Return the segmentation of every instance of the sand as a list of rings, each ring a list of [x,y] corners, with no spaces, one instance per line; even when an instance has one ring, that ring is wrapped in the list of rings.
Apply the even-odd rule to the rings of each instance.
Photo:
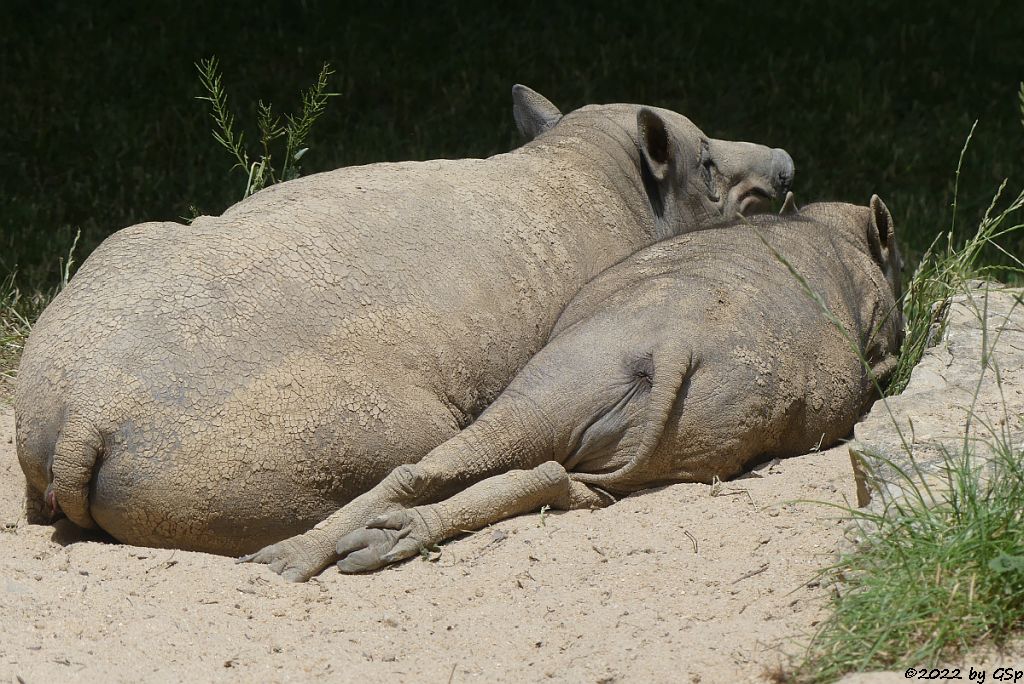
[[[23,518],[23,477],[15,454],[13,410],[0,403],[0,681],[86,681],[424,681],[719,682],[756,681],[791,654],[825,616],[829,589],[815,581],[817,571],[832,562],[846,524],[835,509],[796,500],[842,503],[856,499],[846,447],[779,462],[749,477],[720,485],[676,485],[631,496],[604,510],[527,515],[445,544],[437,561],[413,560],[371,575],[343,576],[332,567],[307,584],[288,584],[262,566],[236,565],[231,558],[82,539],[66,521],[57,527],[28,525]]]

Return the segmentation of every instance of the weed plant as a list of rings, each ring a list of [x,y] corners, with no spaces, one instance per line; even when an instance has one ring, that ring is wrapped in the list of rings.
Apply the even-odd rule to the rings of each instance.
[[[327,91],[329,77],[334,73],[327,62],[322,66],[316,83],[301,95],[301,112],[296,115],[279,115],[274,112],[272,104],[259,101],[257,105],[257,126],[259,134],[259,158],[250,158],[244,143],[244,133],[235,131],[235,118],[229,107],[217,59],[212,57],[196,64],[201,84],[206,94],[197,98],[209,102],[211,119],[214,123],[213,137],[231,156],[235,162],[231,170],[239,169],[247,179],[242,199],[268,185],[297,178],[301,171],[299,162],[308,151],[307,140],[315,123],[324,112],[329,98],[338,95]],[[279,165],[275,167],[273,149],[280,146],[279,139],[284,141]]]

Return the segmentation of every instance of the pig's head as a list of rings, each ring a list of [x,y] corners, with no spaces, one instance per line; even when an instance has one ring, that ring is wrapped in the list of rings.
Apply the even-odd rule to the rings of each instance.
[[[673,235],[703,228],[723,219],[767,210],[773,199],[785,195],[791,186],[795,170],[793,160],[784,150],[751,143],[711,139],[687,118],[670,110],[631,104],[590,105],[564,115],[547,99],[526,87],[518,85],[513,88],[513,113],[520,132],[528,141],[543,136],[553,139],[573,136],[609,148],[605,159],[621,168],[619,153],[623,151],[633,159],[633,168],[637,170],[652,211],[663,235]]]
[[[797,210],[790,196],[785,203],[788,210],[807,218],[820,221],[845,234],[870,258],[871,270],[875,275],[868,280],[856,279],[862,286],[877,290],[876,297],[864,297],[863,301],[872,311],[864,313],[872,320],[872,336],[865,349],[866,358],[872,365],[881,364],[890,370],[895,367],[895,358],[904,338],[904,319],[902,311],[902,284],[901,275],[903,264],[896,240],[894,223],[891,213],[885,204],[877,195],[873,195],[867,206],[839,203],[816,203]],[[884,381],[885,372],[876,368],[876,373]]]

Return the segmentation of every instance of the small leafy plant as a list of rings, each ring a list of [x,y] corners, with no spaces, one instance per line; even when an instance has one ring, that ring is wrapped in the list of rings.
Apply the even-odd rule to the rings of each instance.
[[[213,137],[236,160],[232,170],[239,169],[246,178],[243,199],[269,185],[298,177],[301,171],[299,162],[308,151],[307,140],[314,125],[324,112],[329,98],[338,94],[327,91],[329,78],[334,73],[329,64],[324,63],[315,83],[301,95],[301,112],[296,115],[275,113],[271,103],[257,102],[257,127],[259,134],[259,151],[251,158],[244,142],[244,133],[235,131],[236,120],[230,109],[219,66],[215,56],[195,64],[206,95],[196,98],[209,103],[211,118],[214,124]]]

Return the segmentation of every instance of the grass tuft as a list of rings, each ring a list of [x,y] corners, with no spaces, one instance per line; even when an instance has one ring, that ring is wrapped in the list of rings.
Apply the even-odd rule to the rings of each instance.
[[[55,295],[68,284],[75,265],[75,252],[81,232],[77,232],[66,257],[59,260],[60,281],[57,288],[49,292],[34,290],[27,294],[23,293],[17,285],[17,273],[11,273],[0,282],[0,403],[8,402],[13,394],[13,384],[19,359],[35,321]]]
[[[49,296],[37,291],[25,296],[16,285],[16,274],[12,273],[0,282],[0,403],[10,400],[13,393],[13,382],[18,362],[25,343],[31,330],[31,324],[38,316],[49,300]]]
[[[1006,184],[1004,180],[986,210],[974,234],[957,245],[955,226],[957,199],[954,193],[953,212],[954,218],[948,231],[937,236],[921,258],[907,286],[903,306],[906,323],[906,335],[896,369],[887,389],[887,395],[899,394],[905,389],[912,371],[933,339],[941,332],[943,316],[949,297],[966,289],[970,280],[999,278],[1012,281],[1024,274],[1024,264],[1018,256],[999,243],[1003,239],[1024,234],[1024,222],[1020,221],[1020,211],[1024,206],[1024,189],[998,213],[993,213],[1005,190]],[[963,159],[974,132],[974,126],[963,148],[957,170],[957,188]],[[945,236],[945,248],[938,247]],[[982,254],[995,256],[982,259]]]
[[[801,662],[792,672],[782,669],[768,673],[774,681],[830,682],[849,672],[930,667],[952,662],[969,651],[992,644],[1000,648],[1024,629],[1024,448],[1014,443],[1007,426],[999,428],[979,422],[986,431],[984,456],[978,453],[970,436],[974,408],[986,374],[1001,385],[999,369],[991,354],[999,343],[999,335],[983,329],[980,372],[959,451],[945,452],[940,484],[923,479],[915,463],[908,470],[876,453],[872,459],[888,465],[898,479],[899,500],[888,498],[885,488],[877,488],[884,514],[868,509],[843,509],[865,533],[866,541],[821,574],[836,580],[831,614],[812,638]],[[950,257],[963,257],[977,245],[970,244],[952,252]],[[988,307],[975,288],[969,301]],[[939,273],[953,269],[948,260],[940,260]],[[953,282],[945,282],[942,292],[959,292]],[[968,281],[961,278],[962,293],[972,294]],[[977,311],[980,322],[988,321],[987,308]],[[1024,306],[1024,298],[1017,297],[1015,306]]]
[[[883,500],[885,515],[865,509],[844,509],[869,532],[866,542],[826,571],[842,588],[832,600],[832,613],[812,638],[804,658],[792,673],[772,673],[777,681],[833,681],[846,672],[932,666],[989,643],[999,646],[1024,627],[1024,451],[1005,433],[990,429],[985,442],[990,455],[983,462],[968,437],[974,417],[972,404],[959,452],[945,454],[942,488],[936,492],[914,472],[904,472],[891,462],[906,497],[897,501]],[[953,219],[942,249],[937,248],[941,234],[924,254],[911,279],[904,300],[907,335],[888,394],[898,393],[906,387],[912,370],[941,329],[951,295],[977,293],[970,281],[1001,274],[1020,275],[1024,270],[1020,259],[1001,246],[999,240],[1024,233],[1024,222],[1018,221],[1024,202],[1024,190],[997,212],[1006,187],[1004,180],[981,219],[975,234],[957,245]],[[983,330],[981,366],[975,401],[986,373],[1001,377],[990,356],[1000,337]],[[957,186],[964,154],[975,131],[972,127],[957,167]],[[986,311],[979,311],[979,320],[987,321]]]
[[[803,662],[793,674],[793,681],[833,681],[846,672],[931,666],[951,661],[968,650],[989,642],[999,646],[1024,626],[1024,452],[1000,440],[994,446],[991,478],[981,482],[976,458],[970,450],[947,455],[945,476],[948,490],[934,500],[920,489],[883,516],[863,510],[850,511],[854,518],[878,530],[859,550],[845,557],[828,571],[842,581],[843,588],[833,602],[833,612],[813,639]],[[906,486],[918,486],[912,478],[906,477]]]

